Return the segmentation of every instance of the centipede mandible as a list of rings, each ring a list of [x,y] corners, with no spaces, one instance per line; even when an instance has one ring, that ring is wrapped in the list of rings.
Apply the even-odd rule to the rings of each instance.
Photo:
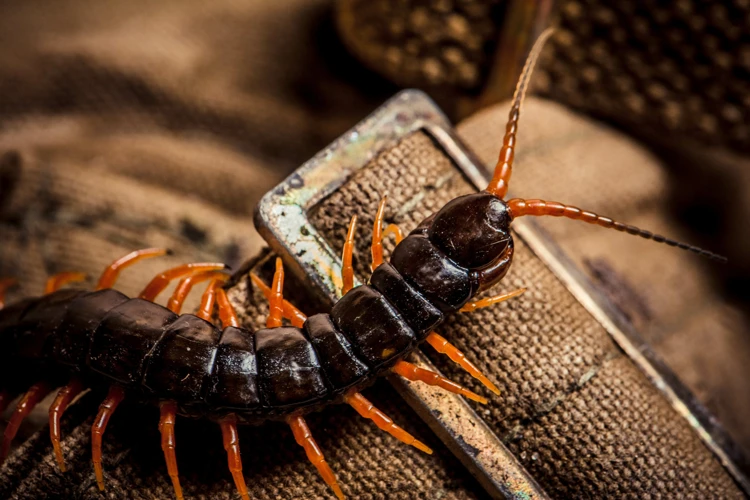
[[[407,379],[433,385],[483,404],[489,400],[438,374],[405,361],[406,356],[425,342],[451,359],[497,396],[500,391],[464,354],[436,332],[446,316],[495,305],[524,293],[522,289],[482,299],[479,295],[501,281],[512,264],[514,249],[511,225],[518,217],[564,217],[635,235],[721,261],[717,254],[560,202],[517,198],[505,201],[513,169],[520,112],[534,64],[551,30],[545,31],[534,44],[517,85],[494,174],[485,190],[453,199],[406,235],[394,223],[384,227],[385,197],[380,203],[372,230],[371,275],[367,284],[355,287],[352,260],[357,217],[352,218],[343,247],[342,295],[329,312],[308,317],[283,297],[284,267],[278,258],[272,283],[251,274],[254,285],[264,292],[270,306],[265,328],[253,332],[242,326],[222,287],[229,277],[224,263],[192,263],[169,269],[153,279],[137,297],[131,298],[113,289],[120,271],[142,259],[166,255],[167,249],[153,248],[137,250],[113,262],[102,274],[94,291],[67,289],[66,284],[86,278],[81,273],[67,272],[50,277],[43,296],[24,300],[0,309],[0,362],[14,370],[32,370],[39,380],[29,387],[19,381],[3,380],[0,384],[0,411],[20,396],[4,434],[0,452],[0,460],[4,460],[22,421],[45,395],[58,390],[49,412],[50,443],[60,470],[65,471],[60,422],[67,407],[85,389],[95,387],[107,391],[91,428],[93,472],[100,491],[106,488],[102,459],[102,442],[108,422],[120,403],[131,400],[158,406],[162,448],[176,499],[183,499],[176,456],[175,428],[178,417],[209,419],[220,426],[230,472],[240,498],[250,499],[243,472],[238,435],[240,424],[260,425],[269,420],[285,421],[314,467],[339,500],[345,496],[305,420],[305,415],[331,404],[345,404],[395,438],[428,454],[433,451],[402,428],[363,396],[361,391],[379,377],[394,373]],[[182,307],[193,286],[208,282],[196,314],[181,314]],[[179,281],[165,308],[153,301],[172,281]],[[0,280],[0,308],[14,280]],[[397,243],[386,260],[382,241],[392,235]]]

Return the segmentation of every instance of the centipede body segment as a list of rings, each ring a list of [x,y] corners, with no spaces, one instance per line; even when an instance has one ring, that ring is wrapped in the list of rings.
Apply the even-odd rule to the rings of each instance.
[[[61,387],[50,409],[50,438],[59,469],[66,470],[59,421],[77,394],[89,387],[107,390],[92,427],[92,457],[95,478],[100,490],[106,487],[102,445],[107,426],[119,405],[138,401],[157,405],[160,410],[159,427],[166,466],[177,499],[183,498],[176,455],[178,421],[183,417],[213,419],[221,430],[229,471],[241,499],[250,499],[241,459],[238,425],[277,420],[289,424],[294,438],[339,500],[345,495],[305,420],[305,413],[342,401],[390,435],[428,454],[432,450],[370,403],[360,392],[376,377],[389,373],[443,388],[484,404],[487,400],[452,381],[403,359],[424,342],[446,355],[497,395],[500,391],[466,356],[435,331],[448,315],[476,310],[516,297],[523,289],[490,297],[478,297],[503,279],[512,263],[514,245],[510,228],[514,219],[523,216],[563,216],[634,234],[715,258],[714,254],[560,203],[518,199],[505,201],[512,171],[521,104],[534,61],[548,32],[536,43],[516,89],[498,163],[488,190],[455,198],[405,236],[395,223],[384,227],[385,197],[378,207],[372,237],[372,273],[367,284],[355,287],[352,260],[357,216],[352,218],[343,247],[342,296],[329,312],[308,317],[283,297],[284,269],[279,258],[271,286],[251,274],[252,283],[265,294],[270,306],[266,327],[254,332],[243,327],[222,286],[227,277],[222,263],[192,263],[167,270],[153,279],[135,299],[112,289],[120,272],[141,259],[166,255],[166,249],[141,249],[113,262],[101,276],[93,292],[58,288],[83,276],[66,272],[51,278],[44,296],[21,301],[0,312],[0,409],[16,395],[23,393],[5,433],[0,454],[4,458],[20,423],[34,405],[55,387]],[[208,282],[196,314],[179,314],[193,285]],[[32,365],[38,378],[23,388],[9,374]],[[181,280],[164,308],[153,301],[173,280]],[[387,260],[383,254],[382,239],[392,234],[398,243]],[[0,307],[13,280],[0,280]],[[221,328],[212,322],[217,315]]]

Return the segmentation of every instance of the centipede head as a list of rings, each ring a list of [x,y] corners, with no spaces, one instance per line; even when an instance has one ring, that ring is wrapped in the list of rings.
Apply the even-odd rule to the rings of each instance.
[[[459,197],[448,203],[433,217],[427,233],[430,240],[452,260],[459,265],[476,273],[481,289],[489,288],[506,274],[511,262],[513,253],[513,241],[510,230],[512,218],[506,203],[491,193],[481,192]]]

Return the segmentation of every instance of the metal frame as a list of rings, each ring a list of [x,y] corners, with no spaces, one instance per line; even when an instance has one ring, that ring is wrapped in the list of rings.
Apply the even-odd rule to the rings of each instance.
[[[299,278],[310,285],[310,290],[320,300],[330,305],[341,296],[341,262],[338,254],[310,223],[307,215],[313,207],[343,185],[353,173],[364,167],[376,156],[410,133],[420,130],[430,135],[442,148],[465,177],[480,190],[488,180],[488,172],[454,135],[449,121],[432,101],[420,91],[409,90],[401,92],[302,166],[261,200],[255,214],[256,227],[263,237]],[[514,230],[560,279],[571,292],[610,334],[615,341],[694,429],[745,492],[749,494],[748,464],[718,424],[655,355],[617,311],[574,266],[556,245],[529,221],[519,220],[514,225]],[[493,498],[543,499],[548,497],[530,475],[462,398],[444,393],[424,384],[414,384],[392,376],[391,382],[404,398],[480,482]],[[433,368],[423,354],[416,351],[417,363]]]

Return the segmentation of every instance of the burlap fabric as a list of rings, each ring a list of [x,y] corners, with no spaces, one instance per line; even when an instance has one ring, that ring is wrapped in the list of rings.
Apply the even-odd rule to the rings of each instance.
[[[251,227],[250,212],[257,197],[290,168],[364,115],[373,102],[331,71],[292,65],[325,46],[314,36],[318,7],[226,3],[211,6],[124,6],[116,9],[49,6],[51,16],[42,19],[20,9],[1,17],[5,32],[19,32],[8,52],[2,106],[1,148],[19,152],[2,160],[0,271],[22,277],[22,294],[38,294],[47,273],[76,268],[95,276],[106,262],[136,247],[163,245],[176,249],[176,257],[142,264],[124,274],[117,287],[136,294],[150,276],[177,261],[219,259],[236,264],[253,254],[261,244]],[[505,392],[479,411],[553,496],[646,496],[729,497],[736,493],[726,475],[660,397],[538,261],[523,247],[505,286],[530,286],[524,298],[474,317],[460,316],[442,331],[487,371]],[[554,220],[548,225],[558,240],[605,282],[669,361],[736,434],[745,439],[747,342],[740,323],[715,296],[693,261],[654,246]],[[659,189],[668,189],[655,160],[625,139],[550,104],[530,101],[524,114],[515,192],[544,196],[542,189],[565,187],[565,199],[638,223],[659,223]],[[399,444],[345,407],[332,408],[309,418],[312,430],[348,494],[355,498],[475,498],[486,494],[383,381],[365,393],[378,406],[437,451],[431,458]],[[391,191],[391,216],[405,226],[455,193],[469,189],[448,170],[446,161],[423,136],[415,136],[388,153],[316,212],[315,224],[338,245],[349,213],[371,218],[381,188]],[[90,465],[90,422],[101,395],[90,395],[72,407],[63,424],[69,472],[63,475],[53,466],[46,427],[17,449],[0,472],[0,498],[99,498]],[[105,437],[105,468],[109,498],[169,498],[171,491],[159,445],[156,410],[124,404],[113,419]],[[255,498],[327,498],[330,494],[283,424],[241,431],[245,474]],[[188,497],[233,498],[234,493],[216,425],[179,419],[177,434],[181,479]],[[477,116],[460,129],[466,139],[487,160],[497,152],[495,133],[506,112],[501,107]],[[243,299],[245,282],[231,292],[249,327],[261,323],[266,306]],[[632,183],[611,183],[602,165],[631,172]],[[452,377],[479,389],[442,359],[433,359]],[[84,37],[69,13],[81,14],[89,30]],[[360,257],[370,233],[362,229],[357,249]],[[411,211],[392,212],[407,199],[415,200]],[[251,47],[264,47],[264,55],[244,56]],[[38,78],[40,68],[48,68],[51,79]],[[361,277],[366,259],[356,260]],[[174,54],[188,54],[180,66]],[[35,429],[27,425],[19,442]],[[278,32],[296,34],[280,41]],[[664,275],[665,263],[676,266]],[[712,306],[697,310],[695,302]]]

